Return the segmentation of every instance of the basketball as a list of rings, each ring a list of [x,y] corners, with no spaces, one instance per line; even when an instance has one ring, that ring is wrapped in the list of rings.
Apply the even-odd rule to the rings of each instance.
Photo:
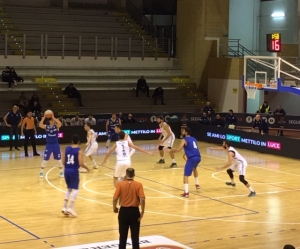
[[[53,116],[53,112],[50,110],[46,110],[44,114],[45,118],[51,119]]]

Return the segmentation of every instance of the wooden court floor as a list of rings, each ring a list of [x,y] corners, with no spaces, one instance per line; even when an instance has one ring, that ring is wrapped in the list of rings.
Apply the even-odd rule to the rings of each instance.
[[[162,235],[189,247],[199,249],[205,248],[222,249],[255,249],[259,248],[278,249],[289,243],[300,248],[300,166],[297,160],[259,153],[251,151],[239,150],[249,163],[246,178],[258,194],[255,198],[248,198],[248,191],[238,180],[235,188],[226,186],[225,181],[229,178],[225,172],[216,172],[214,167],[224,165],[226,158],[226,153],[222,151],[210,151],[211,144],[199,142],[202,158],[199,174],[201,189],[197,191],[194,187],[194,179],[190,177],[190,199],[184,199],[178,196],[183,192],[182,178],[184,161],[181,153],[176,154],[178,169],[167,169],[171,162],[169,155],[165,156],[166,164],[162,166],[155,163],[159,158],[157,151],[154,157],[139,153],[133,155],[132,164],[136,171],[136,180],[143,183],[146,196],[146,212],[141,225],[141,236]],[[60,179],[54,160],[50,160],[45,171],[45,177],[41,180],[38,176],[42,157],[25,158],[23,152],[9,152],[7,148],[0,148],[0,177],[0,248],[49,248],[85,244],[118,239],[117,215],[112,212],[112,196],[114,191],[112,178],[115,156],[112,155],[105,167],[100,167],[90,173],[81,175],[80,191],[75,207],[78,218],[65,217],[60,213],[63,203],[65,187],[64,179]],[[155,141],[136,141],[135,144],[151,151],[155,150]],[[100,164],[104,156],[104,143],[99,143],[99,148],[95,158]],[[42,153],[44,146],[39,146],[38,151]],[[175,146],[181,141],[177,140]]]

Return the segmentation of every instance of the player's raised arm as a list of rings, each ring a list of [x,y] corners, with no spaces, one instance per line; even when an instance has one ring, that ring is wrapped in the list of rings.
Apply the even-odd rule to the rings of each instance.
[[[40,121],[39,123],[39,127],[43,129],[46,129],[46,125],[44,124],[45,118],[45,116],[43,116]]]
[[[176,153],[181,151],[186,144],[186,142],[183,138],[178,148],[176,149],[171,149],[170,152],[172,153]]]
[[[116,145],[115,143],[107,153],[102,163],[101,164],[101,165],[105,164],[108,158],[113,152],[114,151],[116,150]]]
[[[129,142],[128,143],[129,147],[130,147],[141,152],[148,154],[152,156],[155,155],[151,152],[149,152],[139,147],[134,145],[133,143]]]
[[[227,168],[231,166],[233,162],[234,157],[234,153],[232,152],[228,152],[228,162],[223,167],[219,167],[215,168],[218,170],[222,170]]]
[[[56,124],[57,128],[59,129],[62,125],[62,124],[59,119],[57,119],[53,116],[52,118]]]
[[[78,153],[78,160],[80,167],[81,167],[87,170],[87,172],[90,172],[90,170],[84,163],[83,157],[83,153],[82,150],[79,150]]]

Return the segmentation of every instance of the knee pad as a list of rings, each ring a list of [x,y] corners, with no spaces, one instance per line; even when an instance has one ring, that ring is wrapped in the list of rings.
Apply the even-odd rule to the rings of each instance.
[[[239,178],[240,182],[241,182],[245,185],[249,184],[248,183],[245,179],[244,175],[240,175]]]
[[[159,145],[158,150],[163,150],[164,146],[160,146]]]
[[[228,168],[230,169],[227,169],[227,172],[231,179],[234,177],[233,174],[233,173],[232,169]]]

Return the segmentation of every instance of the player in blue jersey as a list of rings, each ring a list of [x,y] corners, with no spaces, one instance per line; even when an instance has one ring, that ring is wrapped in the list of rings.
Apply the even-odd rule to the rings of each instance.
[[[106,153],[107,153],[109,149],[108,150],[111,140],[116,141],[118,140],[118,135],[115,131],[115,129],[114,129],[116,124],[121,125],[121,120],[117,117],[115,113],[113,113],[111,118],[107,120],[106,125],[106,134],[108,138],[106,144]]]
[[[195,183],[196,189],[200,189],[199,183],[198,180],[198,174],[197,167],[201,160],[201,157],[200,152],[198,148],[198,144],[196,139],[195,138],[191,136],[191,129],[187,127],[186,127],[181,130],[183,131],[182,132],[183,138],[180,145],[177,149],[173,149],[170,151],[174,153],[179,152],[183,149],[184,149],[187,160],[184,169],[184,192],[185,193],[181,194],[181,197],[189,198],[189,194],[188,177],[192,175],[193,172],[193,174],[195,179]]]
[[[89,169],[84,165],[83,160],[83,151],[79,148],[80,140],[79,135],[73,135],[72,140],[72,144],[73,145],[66,147],[65,151],[62,155],[62,161],[64,165],[65,169],[64,173],[65,179],[67,186],[67,191],[65,197],[64,206],[61,212],[65,215],[71,215],[76,217],[77,215],[73,209],[75,200],[78,194],[79,180],[79,168],[82,167],[89,171]],[[73,192],[71,199],[71,204],[70,202],[69,208],[67,205],[72,192]]]
[[[60,146],[58,140],[58,135],[59,129],[62,125],[61,122],[52,115],[52,118],[48,119],[42,118],[39,124],[39,128],[45,129],[46,133],[46,147],[44,153],[44,159],[41,165],[40,178],[43,178],[44,174],[44,169],[52,153],[53,153],[54,159],[57,160],[59,168],[60,168],[60,177],[64,177],[63,170],[63,165],[61,159],[61,153]]]

